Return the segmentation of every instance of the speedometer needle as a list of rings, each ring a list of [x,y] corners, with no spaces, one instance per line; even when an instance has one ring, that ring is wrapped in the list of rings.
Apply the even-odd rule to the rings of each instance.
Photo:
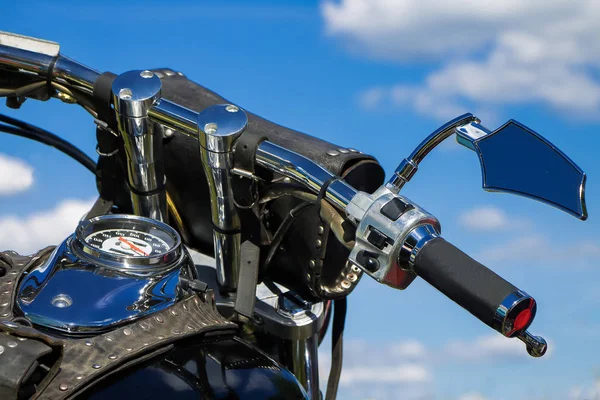
[[[126,244],[133,250],[138,253],[148,256],[148,254],[144,251],[129,241],[122,237],[119,237],[119,241],[120,241]]]

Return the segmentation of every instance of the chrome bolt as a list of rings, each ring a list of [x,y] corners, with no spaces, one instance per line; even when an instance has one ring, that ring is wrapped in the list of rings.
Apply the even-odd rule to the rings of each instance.
[[[356,274],[352,273],[351,273],[347,275],[347,279],[351,282],[356,282],[358,278]]]
[[[152,78],[154,75],[154,73],[148,70],[145,70],[140,73],[140,75],[141,77],[146,78]]]
[[[349,281],[345,280],[344,279],[341,283],[342,288],[347,289],[349,289],[351,287],[351,283]]]
[[[69,296],[65,294],[59,294],[52,298],[51,303],[54,306],[58,308],[66,308],[71,306],[73,302],[70,296]]]
[[[227,105],[225,109],[229,112],[238,112],[239,110],[239,108],[237,106],[233,105],[229,104],[231,105]]]

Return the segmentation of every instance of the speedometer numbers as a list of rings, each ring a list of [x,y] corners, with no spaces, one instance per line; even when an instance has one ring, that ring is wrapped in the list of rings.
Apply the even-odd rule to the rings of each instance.
[[[112,254],[137,257],[142,257],[155,256],[163,254],[170,250],[166,242],[154,235],[133,230],[123,229],[109,229],[98,231],[91,234],[85,238],[86,243],[93,247]]]

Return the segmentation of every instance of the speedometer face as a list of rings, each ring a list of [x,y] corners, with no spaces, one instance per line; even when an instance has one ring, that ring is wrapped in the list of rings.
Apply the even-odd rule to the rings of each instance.
[[[84,239],[91,246],[113,254],[118,254],[128,256],[146,257],[164,254],[170,250],[166,242],[154,235],[137,231],[125,229],[108,229],[92,233]]]
[[[155,271],[167,269],[176,264],[183,253],[180,236],[173,228],[162,222],[148,218],[128,215],[111,214],[96,217],[81,222],[77,228],[75,237],[70,244],[76,254],[95,264],[124,271]]]

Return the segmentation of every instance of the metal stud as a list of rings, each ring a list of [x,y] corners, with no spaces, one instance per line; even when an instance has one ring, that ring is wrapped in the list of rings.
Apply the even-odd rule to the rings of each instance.
[[[110,336],[108,336],[107,335],[106,340],[110,342],[114,341],[114,337]]]
[[[188,311],[188,308],[187,303],[183,303],[183,309],[186,311]]]
[[[158,335],[157,338],[158,340],[162,340],[166,338],[162,335]]]
[[[177,329],[173,329],[172,332],[174,335],[177,335],[181,334],[181,331]]]
[[[192,331],[196,329],[195,327],[191,325],[187,325],[187,329]]]
[[[7,302],[3,302],[5,303],[1,303],[0,306],[5,307],[9,305],[11,303]]]
[[[0,347],[0,353],[1,355],[4,351],[5,350],[3,346],[1,344]]]
[[[147,323],[143,322],[139,324],[140,328],[144,330],[148,330],[149,329],[149,325]]]
[[[9,290],[6,290],[2,291],[2,294],[9,294],[12,292]]]
[[[312,269],[314,269],[316,267],[316,263],[315,260],[311,260],[309,263],[309,267]]]
[[[85,343],[85,344],[87,347],[91,347],[95,344],[90,340],[86,340]]]
[[[344,148],[342,148],[338,149],[339,152],[345,154],[349,153],[350,152],[349,150]]]
[[[351,269],[353,272],[358,273],[360,272],[360,268],[355,265],[352,265]]]
[[[124,329],[123,330],[123,334],[127,336],[133,335],[131,334],[133,333],[132,330],[130,328],[126,328]]]
[[[317,249],[320,249],[322,245],[322,242],[319,238],[317,241],[316,239],[315,245]]]
[[[14,348],[18,346],[18,344],[14,341],[9,341],[8,340],[7,345],[10,348]]]
[[[10,316],[10,314],[8,313],[4,313],[0,315],[0,317],[6,318]]]
[[[17,337],[17,340],[22,341],[26,341],[27,339],[23,337]]]
[[[134,350],[132,349],[134,348],[128,347],[127,346],[126,351],[130,352]]]
[[[351,287],[351,283],[349,281],[345,280],[344,279],[341,283],[342,288],[347,289],[349,289]]]
[[[329,151],[326,153],[330,156],[334,156],[334,157],[339,155],[340,153],[334,150],[330,150],[332,151]]]
[[[150,344],[146,342],[145,342],[141,344],[144,346],[148,346]]]
[[[7,327],[12,328],[18,328],[18,325],[16,323],[9,321],[3,321],[2,324]]]
[[[94,369],[100,369],[101,367],[101,365],[99,364],[93,364],[92,367]]]
[[[74,378],[77,380],[82,380],[83,379],[83,375],[78,375]]]
[[[321,235],[324,233],[324,228],[321,224],[319,227],[318,225],[317,232],[320,236]]]
[[[179,314],[177,310],[175,309],[173,309],[169,312],[174,316],[178,316]]]
[[[7,285],[11,285],[15,282],[11,281],[6,281],[5,284]]]
[[[62,391],[67,391],[69,387],[68,386],[67,384],[63,383],[62,382],[59,386],[59,390]]]
[[[160,315],[156,315],[158,316],[154,316],[156,317],[154,318],[157,322],[162,323],[164,322],[164,317]]]
[[[115,360],[117,357],[117,355],[115,354],[111,354],[107,357],[111,360]]]
[[[347,279],[351,282],[356,282],[357,278],[357,275],[353,273],[351,273],[347,275]]]

